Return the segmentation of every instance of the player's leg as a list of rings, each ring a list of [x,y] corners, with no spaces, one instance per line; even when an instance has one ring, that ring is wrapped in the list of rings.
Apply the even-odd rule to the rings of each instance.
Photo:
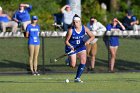
[[[12,28],[12,32],[17,32],[18,24],[16,22],[12,21],[9,23],[13,25],[11,26]]]
[[[69,56],[68,58],[67,56],[67,59],[65,61],[66,65],[69,66],[71,61]]]
[[[7,24],[7,27],[11,27],[12,28],[12,32],[16,32],[17,30],[18,24],[17,23],[13,21],[9,21]]]
[[[33,75],[34,73],[33,60],[34,52],[34,45],[29,45],[29,59],[30,69],[32,73]]]
[[[74,68],[76,65],[76,54],[73,54],[69,56],[70,60],[71,60],[70,65],[70,66]]]
[[[95,66],[95,59],[97,52],[97,43],[95,43],[92,45],[91,54],[91,70],[94,70]]]
[[[3,22],[0,22],[1,28],[4,33],[6,30],[6,26],[7,24]]]
[[[39,73],[37,71],[38,61],[38,57],[40,45],[36,45],[34,49],[34,70],[37,75],[39,75]]]
[[[25,32],[27,25],[31,23],[31,21],[27,21],[22,23],[23,24],[23,28]]]
[[[64,31],[68,31],[68,25],[64,23],[63,26]]]
[[[114,70],[115,61],[116,57],[116,53],[118,48],[118,46],[112,47],[114,46],[110,46],[109,48],[111,53],[110,66],[110,71],[113,72]]]
[[[84,70],[86,62],[86,50],[83,51],[79,52],[78,55],[80,59],[81,62],[80,63],[78,67],[77,72],[75,79],[75,82],[84,82],[80,80],[80,78]]]
[[[86,68],[87,66],[87,71],[91,70],[90,69],[91,64],[90,59],[91,46],[91,44],[87,44],[89,45],[86,45],[87,57]]]

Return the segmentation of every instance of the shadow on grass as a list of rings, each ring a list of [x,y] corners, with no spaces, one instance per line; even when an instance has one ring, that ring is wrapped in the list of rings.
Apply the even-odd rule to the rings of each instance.
[[[0,68],[4,68],[13,70],[11,68],[20,69],[26,69],[26,71],[29,66],[24,62],[21,62],[9,60],[3,60],[1,61],[0,62]]]
[[[27,63],[23,62],[14,61],[10,60],[4,60],[0,61],[0,68],[2,68],[3,70],[3,68],[7,71],[12,71],[13,69],[17,71],[21,70],[30,71],[29,69],[29,65]],[[117,59],[116,62],[115,67],[115,71],[121,72],[122,71],[126,72],[129,71],[140,71],[140,63],[136,62],[128,61],[120,59]],[[65,65],[65,63],[62,63],[58,64],[46,64],[45,67],[45,71],[48,72],[68,72],[70,71],[75,72],[77,68],[75,68],[73,69],[68,66]],[[96,62],[95,67],[96,72],[107,72],[108,70],[108,60],[107,60],[96,58]],[[38,67],[39,70],[43,71],[43,67],[44,66],[40,65]],[[76,63],[79,64],[79,63],[80,62]]]
[[[136,62],[128,61],[120,59],[117,59],[115,65],[115,69],[118,71],[140,71],[140,63]],[[108,69],[109,63],[108,65],[108,60],[105,60],[97,58],[96,61],[95,69],[97,65],[98,66],[100,67],[98,68],[107,67]]]
[[[119,72],[123,71],[124,72],[132,72],[130,71],[135,72],[140,71],[140,63],[136,62],[128,61],[120,59],[117,59],[115,65],[115,71]],[[48,71],[56,72],[54,71],[59,72],[65,72],[63,71],[67,72],[71,71],[75,71],[77,68],[74,68],[75,70],[70,69],[70,67],[65,65],[66,64],[59,63],[61,64],[57,64],[53,63],[54,64],[49,64],[45,66],[47,72]],[[96,72],[100,72],[98,73],[102,72],[100,73],[104,72],[102,73],[107,72],[108,72],[108,66],[109,68],[108,60],[107,60],[96,58],[95,71]],[[79,64],[79,62],[76,63]],[[78,65],[76,66],[78,67]],[[59,69],[60,68],[62,69]],[[85,71],[86,73],[86,70]]]

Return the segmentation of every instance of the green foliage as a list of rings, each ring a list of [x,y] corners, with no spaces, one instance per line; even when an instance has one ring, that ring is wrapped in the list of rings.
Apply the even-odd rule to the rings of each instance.
[[[1,2],[0,0],[0,5],[2,6],[4,11],[10,15],[12,17],[14,12],[18,9],[18,5],[21,3],[28,3],[32,5],[33,7],[33,9],[30,14],[32,15],[30,16],[34,15],[37,15],[39,18],[39,23],[41,27],[42,30],[53,30],[52,23],[53,25],[53,18],[52,14],[59,12],[60,12],[60,3],[64,1],[62,0],[37,0],[39,1],[31,0],[2,0]]]
[[[120,6],[120,12],[119,10],[120,15],[118,15],[119,18],[123,18],[125,15],[125,11],[127,10],[131,10],[135,16],[137,16],[138,19],[140,19],[140,14],[139,16],[140,12],[140,10],[139,12],[140,8],[139,4],[140,6],[139,0],[129,0],[131,3],[131,4],[129,7],[126,1],[128,0],[120,0],[119,0]]]
[[[88,2],[86,1],[82,3],[82,13],[83,23],[87,23],[89,20],[91,16],[97,17],[96,18],[100,21],[101,21],[105,22],[106,21],[102,19],[105,17],[106,13],[106,11],[101,8],[99,3],[98,0],[88,0]]]
[[[66,0],[33,0],[0,0],[0,6],[2,6],[3,10],[7,13],[12,17],[14,12],[17,10],[20,3],[28,3],[32,5],[33,7],[33,9],[30,14],[39,16],[39,24],[41,25],[41,29],[44,30],[54,30],[54,27],[52,25],[54,21],[52,14],[60,12],[61,7],[65,5],[66,4]],[[110,22],[112,17],[119,17],[117,18],[122,19],[125,15],[125,10],[130,9],[132,10],[134,15],[136,15],[140,20],[140,7],[139,0],[130,0],[131,3],[130,8],[127,4],[127,1],[129,0],[118,0],[119,6],[119,10],[114,12],[106,11],[103,9],[101,7],[98,1],[101,1],[99,0],[81,0],[82,6],[82,18],[83,24],[86,24],[91,16],[95,16],[97,19],[98,20],[104,24],[104,25]]]

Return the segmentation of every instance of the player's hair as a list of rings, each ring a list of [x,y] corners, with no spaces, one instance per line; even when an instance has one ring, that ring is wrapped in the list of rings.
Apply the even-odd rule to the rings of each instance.
[[[77,17],[81,19],[76,13],[73,17],[73,21],[74,19],[75,18]]]
[[[73,17],[73,21],[76,20],[80,20],[81,21],[80,15],[79,17],[76,13]]]
[[[79,17],[76,13],[73,17],[72,27],[73,25],[74,27],[74,20],[80,20],[81,21],[80,15]]]
[[[91,19],[90,20],[94,18],[95,19],[97,18],[93,16],[89,18]]]
[[[80,18],[77,13],[76,15],[75,13],[74,17],[79,17]]]

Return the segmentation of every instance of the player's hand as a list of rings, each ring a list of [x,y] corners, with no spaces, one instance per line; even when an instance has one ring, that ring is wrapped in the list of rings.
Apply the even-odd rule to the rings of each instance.
[[[75,50],[73,46],[70,46],[72,52],[73,51]]]
[[[69,5],[65,5],[65,7],[71,7]]]
[[[90,41],[88,39],[85,43],[85,46],[90,44]]]
[[[20,4],[20,6],[26,7],[30,6],[27,4]]]
[[[96,21],[98,20],[94,19],[94,23],[98,22]]]

